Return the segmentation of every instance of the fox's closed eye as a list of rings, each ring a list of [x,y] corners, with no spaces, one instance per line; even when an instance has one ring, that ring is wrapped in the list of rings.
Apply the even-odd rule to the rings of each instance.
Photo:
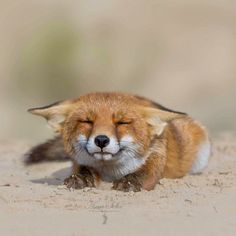
[[[89,120],[79,120],[80,123],[93,124],[93,121]]]
[[[119,121],[115,123],[118,125],[124,125],[131,124],[133,122],[131,120],[127,121],[129,120],[125,121]]]

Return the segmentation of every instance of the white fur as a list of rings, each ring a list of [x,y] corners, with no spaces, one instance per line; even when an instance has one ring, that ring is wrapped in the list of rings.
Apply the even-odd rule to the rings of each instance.
[[[75,151],[74,158],[79,165],[89,166],[94,168],[100,175],[103,180],[110,182],[119,179],[128,174],[135,172],[139,168],[145,163],[145,158],[142,158],[138,153],[138,145],[134,143],[133,138],[129,136],[125,136],[119,141],[121,142],[116,142],[119,148],[117,153],[113,154],[112,153],[104,154],[100,153],[90,154],[88,150],[89,141],[84,135],[79,135],[78,140],[74,144]],[[109,150],[114,150],[113,148]]]
[[[110,141],[108,145],[107,146],[103,148],[103,152],[108,153],[110,153],[114,155],[115,154],[119,151],[119,144],[115,138],[111,137],[109,137]],[[90,154],[101,152],[101,148],[96,145],[94,139],[95,141],[95,137],[93,136],[89,138],[87,144],[87,149]]]
[[[207,167],[211,151],[211,146],[209,140],[205,140],[199,147],[199,148],[196,159],[194,162],[192,167],[190,171],[190,174],[196,174],[200,173]]]

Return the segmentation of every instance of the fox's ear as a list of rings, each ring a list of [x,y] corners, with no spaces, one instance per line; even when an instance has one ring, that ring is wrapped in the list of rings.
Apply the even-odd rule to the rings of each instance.
[[[32,113],[32,114],[44,117],[48,122],[55,132],[60,132],[63,124],[66,118],[69,113],[73,108],[73,102],[69,101],[59,102],[55,103],[44,107],[36,108],[29,109],[28,112]]]
[[[158,136],[162,134],[168,122],[175,119],[182,118],[187,116],[188,115],[184,113],[172,112],[167,111],[159,109],[147,107],[146,106],[143,110],[143,113],[147,121],[147,123],[153,127],[155,134],[159,135]]]

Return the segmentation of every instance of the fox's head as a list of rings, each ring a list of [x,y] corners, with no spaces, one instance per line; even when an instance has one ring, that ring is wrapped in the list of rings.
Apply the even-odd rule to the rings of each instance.
[[[95,93],[86,95],[74,100],[68,100],[50,105],[45,107],[30,109],[31,113],[42,116],[47,119],[51,127],[63,137],[66,150],[78,164],[93,167],[97,169],[107,166],[122,166],[121,170],[117,173],[115,178],[129,173],[140,167],[145,161],[146,156],[151,147],[153,138],[161,136],[168,122],[174,119],[179,118],[184,116],[184,114],[169,111],[158,108],[149,101],[142,98],[136,97],[131,95],[114,93]]]

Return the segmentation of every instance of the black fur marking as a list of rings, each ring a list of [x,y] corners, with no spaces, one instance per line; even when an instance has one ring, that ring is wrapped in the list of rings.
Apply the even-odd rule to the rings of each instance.
[[[49,108],[60,104],[62,101],[58,101],[58,102],[53,103],[49,105],[41,107],[28,109],[28,113],[29,112],[36,110],[41,110]]]
[[[148,102],[155,108],[157,108],[161,110],[173,113],[175,113],[183,115],[187,115],[187,113],[176,111],[165,107],[158,103],[146,98],[139,96],[134,96],[137,98],[141,100],[147,101]]]
[[[69,155],[65,152],[63,143],[61,138],[57,137],[41,144],[34,146],[29,152],[25,154],[25,159],[24,161],[26,165],[29,165],[35,163],[47,161],[65,161],[69,160]]]

